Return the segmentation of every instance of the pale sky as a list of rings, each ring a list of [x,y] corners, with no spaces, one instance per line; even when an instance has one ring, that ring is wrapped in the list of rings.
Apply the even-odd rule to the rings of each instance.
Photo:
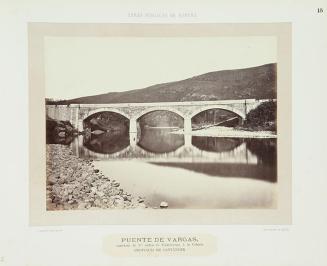
[[[187,38],[127,37],[45,37],[44,42],[46,98],[66,99],[111,92],[117,92],[135,89],[139,89],[156,84],[180,80],[213,71],[244,68],[277,62],[277,42],[276,37],[271,36],[257,37],[211,37]]]

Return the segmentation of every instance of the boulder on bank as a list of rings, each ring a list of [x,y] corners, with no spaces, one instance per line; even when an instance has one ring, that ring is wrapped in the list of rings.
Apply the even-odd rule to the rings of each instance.
[[[168,208],[168,203],[164,201],[163,200],[160,204],[160,208]]]

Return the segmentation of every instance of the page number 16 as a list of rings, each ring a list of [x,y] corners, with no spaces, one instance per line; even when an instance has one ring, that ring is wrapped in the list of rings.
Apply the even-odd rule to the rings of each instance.
[[[323,13],[324,9],[323,11],[323,8],[317,8],[317,13]]]

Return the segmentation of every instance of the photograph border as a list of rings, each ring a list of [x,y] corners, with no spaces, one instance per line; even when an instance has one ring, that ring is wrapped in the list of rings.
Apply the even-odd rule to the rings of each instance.
[[[34,226],[55,225],[67,225],[138,224],[292,224],[292,191],[291,187],[292,173],[292,73],[291,67],[292,57],[291,41],[292,37],[292,23],[250,23],[224,24],[220,23],[208,24],[140,24],[82,23],[28,23],[29,110],[29,217],[30,225]],[[277,164],[278,170],[277,195],[278,201],[276,209],[176,209],[157,210],[153,209],[121,210],[82,210],[46,211],[46,170],[45,107],[44,36],[89,37],[211,37],[277,36],[277,136],[277,153],[278,159]]]

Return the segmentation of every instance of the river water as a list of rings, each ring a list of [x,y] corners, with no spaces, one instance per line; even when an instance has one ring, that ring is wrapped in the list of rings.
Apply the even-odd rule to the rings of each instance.
[[[276,139],[206,137],[177,134],[173,128],[158,128],[144,127],[140,134],[130,135],[125,132],[115,132],[99,134],[93,134],[87,138],[80,136],[73,141],[71,145],[74,154],[82,158],[94,160],[95,167],[108,176],[120,182],[122,188],[129,193],[145,197],[147,205],[156,208],[163,201],[167,202],[170,208],[272,208],[276,207],[277,162]]]

